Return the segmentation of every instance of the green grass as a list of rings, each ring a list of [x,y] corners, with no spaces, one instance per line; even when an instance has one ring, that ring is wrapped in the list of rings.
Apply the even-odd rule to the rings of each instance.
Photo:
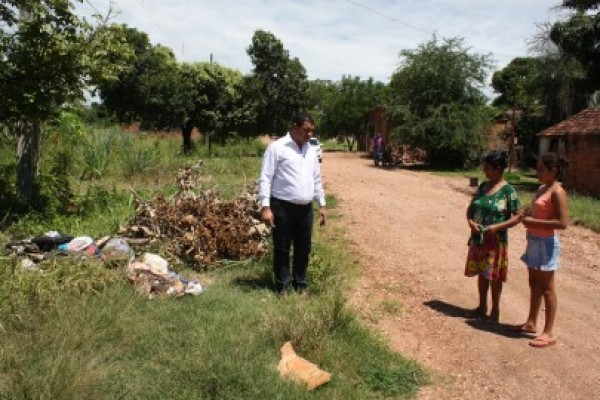
[[[392,351],[379,336],[363,326],[354,312],[345,303],[358,272],[358,261],[352,256],[343,231],[334,222],[340,218],[335,197],[327,196],[331,224],[315,229],[309,274],[312,296],[308,298],[298,295],[279,300],[272,292],[271,261],[269,257],[247,263],[228,263],[202,274],[185,269],[180,273],[199,279],[207,288],[201,296],[149,300],[137,294],[124,278],[122,270],[111,270],[94,261],[69,261],[57,258],[36,272],[22,270],[12,256],[0,257],[0,398],[20,399],[113,398],[142,399],[368,399],[412,397],[427,380],[427,374],[415,363]],[[116,146],[111,153],[116,161],[107,166],[101,176],[87,179],[70,178],[79,211],[69,216],[45,213],[31,213],[14,222],[8,231],[0,234],[2,240],[13,234],[39,234],[52,228],[71,234],[103,235],[112,233],[133,213],[131,188],[144,197],[173,193],[177,167],[201,158],[205,160],[203,187],[217,186],[226,197],[232,197],[257,179],[260,157],[202,157],[203,148],[199,146],[191,157],[177,156],[178,141],[141,136],[133,141],[133,149],[152,149],[158,153],[144,173],[128,167],[121,149],[130,148]],[[297,352],[334,375],[330,383],[310,394],[302,386],[280,379],[276,370],[280,347],[288,340],[292,341]]]
[[[568,202],[570,217],[579,223],[581,223],[595,231],[600,233],[600,198],[575,194],[569,194]]]
[[[380,305],[381,309],[386,313],[392,315],[399,315],[401,314],[403,309],[401,303],[396,300],[391,299],[387,299],[387,300],[382,301]]]
[[[325,151],[348,151],[348,146],[346,142],[347,141],[339,141],[335,139],[327,139],[321,142],[322,150]],[[356,148],[356,143],[354,147]]]
[[[412,396],[426,380],[424,372],[414,363],[391,351],[383,341],[359,323],[353,312],[346,307],[344,298],[356,273],[355,260],[348,258],[342,231],[330,225],[325,231],[315,230],[315,249],[309,273],[314,295],[309,299],[295,294],[281,301],[271,291],[270,259],[213,271],[201,276],[201,280],[211,283],[203,295],[178,299],[148,300],[137,295],[129,285],[115,281],[120,273],[81,265],[79,275],[70,276],[74,268],[56,267],[60,272],[44,274],[25,272],[17,274],[35,282],[1,288],[14,304],[16,293],[23,292],[27,295],[10,314],[19,316],[5,320],[0,351],[0,398],[167,398],[176,399],[199,398],[227,399],[248,398],[293,398],[356,399]],[[333,380],[315,393],[308,393],[300,386],[280,380],[276,370],[280,346],[290,339],[298,353],[333,374]],[[103,284],[99,290],[84,285],[92,279]],[[10,276],[2,276],[4,285],[11,281]]]

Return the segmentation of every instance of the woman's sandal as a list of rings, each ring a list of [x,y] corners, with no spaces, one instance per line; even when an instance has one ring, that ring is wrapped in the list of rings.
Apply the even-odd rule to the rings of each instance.
[[[535,338],[529,342],[529,345],[533,347],[540,348],[548,347],[553,345],[557,343],[555,338],[545,337],[537,337]]]

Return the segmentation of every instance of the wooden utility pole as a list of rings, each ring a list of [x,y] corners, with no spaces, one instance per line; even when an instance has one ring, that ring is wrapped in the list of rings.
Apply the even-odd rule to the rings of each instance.
[[[206,140],[206,144],[208,153],[208,157],[211,157],[211,142],[210,138],[211,132],[205,132]],[[209,59],[209,63],[212,64],[213,62],[213,53],[210,53]]]
[[[518,88],[518,57],[515,60],[515,67],[514,86],[513,95],[511,123],[511,136],[509,146],[509,172],[513,172],[512,171],[515,155],[515,141],[516,119],[516,108]]]

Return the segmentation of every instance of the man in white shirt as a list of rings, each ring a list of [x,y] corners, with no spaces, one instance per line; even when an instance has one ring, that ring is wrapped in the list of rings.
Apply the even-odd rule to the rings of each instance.
[[[301,293],[305,292],[307,285],[306,273],[310,254],[313,219],[312,201],[316,199],[319,203],[320,224],[324,225],[326,221],[325,198],[321,177],[320,166],[315,148],[309,142],[314,130],[314,122],[308,114],[300,114],[294,118],[291,130],[283,137],[270,144],[264,154],[259,184],[259,197],[261,204],[261,218],[269,226],[273,228],[274,260],[273,264],[276,290],[281,295],[286,295],[292,284]],[[290,250],[292,243],[294,250],[292,276],[290,278]]]

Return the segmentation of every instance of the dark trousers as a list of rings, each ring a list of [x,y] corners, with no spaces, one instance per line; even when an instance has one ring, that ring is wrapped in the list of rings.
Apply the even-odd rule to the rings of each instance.
[[[307,281],[306,275],[311,247],[311,240],[314,214],[313,213],[312,203],[307,205],[298,205],[271,197],[271,207],[274,218],[273,240],[274,246],[274,261],[273,265],[276,285],[277,290],[287,289],[291,283],[298,289],[306,289]],[[290,249],[293,242],[293,258],[292,279],[290,279]]]

